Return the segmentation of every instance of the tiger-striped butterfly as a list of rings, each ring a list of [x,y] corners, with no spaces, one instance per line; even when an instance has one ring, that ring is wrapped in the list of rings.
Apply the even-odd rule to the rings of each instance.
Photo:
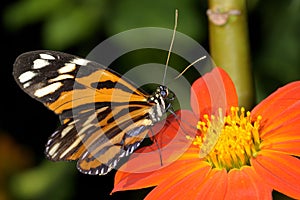
[[[103,175],[107,173],[116,166],[118,162],[121,158],[130,154],[138,147],[147,134],[149,130],[156,122],[160,121],[162,117],[170,107],[173,95],[166,86],[160,85],[152,95],[149,95],[137,87],[131,82],[112,70],[104,67],[98,63],[60,52],[45,50],[24,53],[15,60],[13,74],[16,81],[23,90],[32,97],[40,102],[60,116],[62,124],[49,138],[45,151],[47,158],[54,161],[67,160],[77,160],[77,167],[80,172],[93,175]]]

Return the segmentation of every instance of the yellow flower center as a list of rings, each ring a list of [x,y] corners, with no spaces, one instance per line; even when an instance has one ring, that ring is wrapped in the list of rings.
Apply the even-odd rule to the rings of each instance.
[[[193,144],[200,147],[199,157],[204,159],[216,168],[224,168],[228,170],[235,168],[240,168],[245,165],[250,165],[250,157],[256,157],[257,153],[260,149],[260,145],[259,128],[262,117],[258,116],[254,122],[250,116],[250,112],[245,112],[243,106],[239,111],[239,107],[231,107],[231,112],[228,116],[223,116],[221,108],[219,111],[219,116],[213,116],[204,115],[204,120],[197,123],[197,128],[202,134],[193,138]]]

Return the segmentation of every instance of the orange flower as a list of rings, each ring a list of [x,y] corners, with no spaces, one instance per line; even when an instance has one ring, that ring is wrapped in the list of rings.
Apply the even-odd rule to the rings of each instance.
[[[116,174],[113,192],[125,190],[137,189],[156,186],[145,199],[272,199],[272,190],[278,191],[293,198],[300,199],[300,161],[296,156],[300,157],[300,81],[291,83],[279,89],[259,104],[250,112],[238,107],[237,97],[234,85],[228,75],[221,68],[215,68],[212,72],[208,73],[194,83],[192,87],[191,106],[193,111],[182,110],[177,113],[177,117],[169,116],[166,124],[156,136],[156,143],[138,150],[130,159]]]

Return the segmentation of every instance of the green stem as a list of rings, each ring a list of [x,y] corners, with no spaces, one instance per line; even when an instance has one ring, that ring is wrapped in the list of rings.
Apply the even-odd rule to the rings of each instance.
[[[253,106],[254,96],[252,75],[250,67],[250,61],[249,44],[247,23],[246,0],[209,0],[209,11],[208,9],[209,22],[210,53],[217,66],[224,68],[229,74],[233,81],[236,87],[239,99],[239,104],[249,109]]]

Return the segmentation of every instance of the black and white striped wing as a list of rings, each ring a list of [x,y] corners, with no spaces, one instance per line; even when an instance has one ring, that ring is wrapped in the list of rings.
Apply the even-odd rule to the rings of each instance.
[[[52,51],[42,50],[25,53],[19,56],[15,61],[13,74],[16,81],[22,89],[32,97],[43,103],[47,107],[61,117],[62,125],[50,137],[46,147],[46,154],[48,158],[55,161],[66,160],[78,160],[77,167],[81,172],[89,174],[107,174],[112,168],[116,166],[120,158],[133,152],[144,138],[146,136],[148,128],[153,124],[153,119],[148,115],[153,114],[153,107],[156,103],[148,101],[149,96],[137,88],[130,82],[112,70],[108,69],[97,63],[68,54]]]

